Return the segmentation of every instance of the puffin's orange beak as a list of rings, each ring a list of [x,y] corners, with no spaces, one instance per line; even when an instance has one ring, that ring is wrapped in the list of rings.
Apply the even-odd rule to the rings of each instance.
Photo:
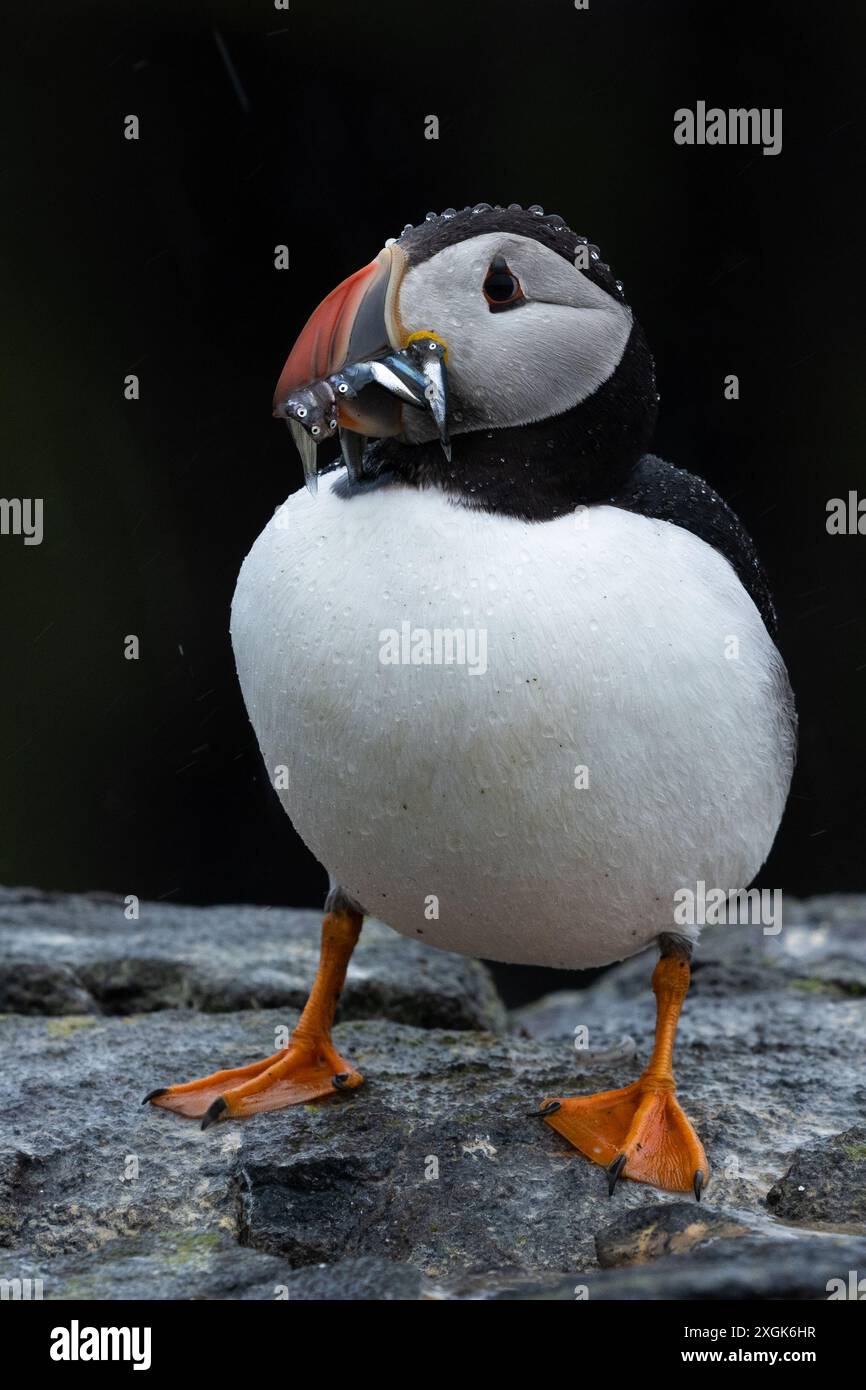
[[[407,264],[405,252],[396,244],[385,247],[368,265],[345,280],[324,299],[304,326],[283,368],[274,396],[273,415],[287,421],[300,452],[308,489],[316,490],[318,445],[334,436],[339,428],[344,461],[351,474],[356,475],[365,446],[360,436],[388,437],[403,433],[403,406],[432,411],[447,453],[450,449],[446,431],[447,393],[444,360],[448,350],[435,333],[414,333],[406,337],[399,319],[398,292]]]
[[[405,254],[397,247],[386,247],[366,266],[341,282],[313,312],[299,335],[283,368],[275,390],[273,414],[284,419],[286,401],[297,390],[332,377],[346,366],[381,357],[400,346],[398,339],[400,331],[396,311],[397,292],[406,264]],[[353,427],[345,417],[347,403],[340,402],[340,425]],[[368,433],[381,433],[378,420]]]

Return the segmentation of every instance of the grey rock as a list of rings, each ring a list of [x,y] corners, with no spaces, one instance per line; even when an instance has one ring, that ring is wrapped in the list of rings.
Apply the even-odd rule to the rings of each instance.
[[[767,1196],[767,1204],[777,1218],[793,1222],[845,1224],[866,1231],[866,1125],[859,1126],[799,1149],[785,1175],[773,1185]]]
[[[866,1239],[836,1237],[825,1239],[810,1237],[799,1240],[744,1238],[723,1239],[696,1250],[690,1255],[668,1255],[648,1263],[619,1269],[578,1273],[556,1284],[525,1283],[501,1289],[493,1285],[490,1296],[496,1299],[523,1299],[569,1301],[578,1298],[591,1302],[600,1300],[747,1301],[783,1300],[824,1301],[843,1283],[850,1286],[850,1271],[863,1270],[866,1259]]]
[[[37,890],[0,888],[0,1012],[39,1014],[133,1014],[175,1007],[220,1013],[252,1008],[303,1007],[317,966],[321,914],[310,911],[233,906],[195,908],[141,901],[138,921],[126,920],[123,899],[104,894],[74,895],[42,893]],[[338,1016],[342,1019],[383,1017],[424,1027],[500,1029],[505,1015],[488,971],[482,964],[404,939],[379,922],[368,920],[350,966]]]
[[[144,1234],[108,1240],[95,1251],[52,1257],[10,1256],[0,1250],[0,1265],[7,1277],[41,1281],[42,1296],[46,1301],[87,1300],[265,1300],[277,1298],[291,1274],[283,1262],[242,1247],[225,1231],[168,1231],[159,1235]]]
[[[280,1259],[237,1246],[227,1234],[167,1234],[161,1237],[149,1235],[110,1241],[96,1253],[37,1260],[21,1256],[3,1269],[14,1269],[14,1277],[42,1281],[42,1295],[47,1301],[79,1299],[105,1301],[139,1299],[274,1301],[377,1301],[456,1300],[460,1301],[761,1300],[826,1300],[838,1287],[850,1288],[850,1270],[862,1270],[866,1259],[866,1241],[847,1238],[794,1240],[725,1239],[689,1254],[666,1255],[644,1264],[618,1269],[577,1271],[572,1274],[494,1270],[482,1275],[459,1273],[444,1280],[428,1278],[408,1264],[370,1256],[292,1270]]]
[[[48,1019],[8,1016],[0,1020],[0,1050],[17,1061],[0,1076],[0,1112],[5,1116],[0,1152],[0,1246],[46,1257],[98,1250],[106,1241],[139,1233],[231,1231],[245,1244],[282,1257],[292,1266],[370,1255],[407,1262],[432,1275],[455,1268],[567,1268],[576,1257],[592,1258],[592,1226],[587,1220],[605,1186],[601,1171],[584,1162],[530,1112],[559,1077],[559,1059],[554,1048],[467,1031],[426,1030],[375,1020],[337,1026],[336,1044],[362,1068],[368,1082],[360,1091],[238,1122],[223,1123],[202,1133],[197,1124],[140,1103],[143,1093],[157,1085],[198,1075],[223,1065],[243,1064],[273,1049],[275,1028],[292,1026],[297,1016],[286,1011],[208,1015],[162,1010],[144,1015]]]
[[[558,990],[511,1011],[509,1019],[511,1029],[523,1036],[548,1039],[573,1037],[576,1020],[581,1018],[585,1010],[585,991],[578,989]]]
[[[295,1301],[413,1301],[428,1295],[428,1284],[416,1268],[387,1259],[365,1256],[360,1258],[342,1260],[332,1265],[319,1265],[289,1272],[285,1278],[288,1299]]]
[[[766,931],[759,925],[708,926],[703,929],[692,962],[691,998],[714,996],[729,999],[740,994],[772,993],[788,986],[820,993],[823,987],[856,997],[863,993],[861,986],[866,964],[866,896],[840,896],[836,898],[823,898],[804,901],[784,897],[781,930]],[[600,997],[627,999],[644,996],[657,954],[654,947],[612,968],[592,987]],[[529,1009],[541,1011],[544,1001],[536,1001]],[[514,1021],[521,1022],[518,1010]]]
[[[94,999],[80,978],[72,968],[59,962],[24,961],[4,962],[0,967],[0,1012],[27,1014],[39,1013],[52,1016],[86,1013],[94,1008]]]
[[[598,1263],[603,1268],[646,1263],[669,1253],[681,1254],[714,1239],[746,1234],[748,1228],[730,1214],[712,1209],[703,1203],[675,1201],[634,1208],[619,1216],[596,1234],[595,1242]]]
[[[14,1266],[16,1278],[31,1281],[31,1296],[37,1280],[41,1281],[41,1295],[46,1301],[87,1300],[143,1300],[338,1301],[391,1301],[420,1299],[425,1284],[418,1270],[390,1261],[369,1257],[343,1261],[331,1266],[313,1266],[294,1271],[284,1261],[241,1246],[226,1231],[170,1233],[113,1239],[91,1254],[40,1259],[21,1257]]]
[[[707,932],[680,1028],[677,1055],[679,1097],[707,1147],[714,1177],[701,1205],[624,1180],[610,1202],[604,1175],[533,1114],[543,1096],[616,1088],[639,1073],[653,1035],[652,954],[617,966],[587,989],[550,1003],[553,1037],[467,1028],[467,1018],[489,1013],[486,974],[439,974],[440,962],[468,965],[377,929],[371,933],[352,1006],[381,1016],[344,1018],[334,1040],[367,1077],[360,1091],[208,1129],[138,1102],[153,1087],[254,1060],[274,1049],[276,1028],[292,1027],[315,964],[316,915],[237,909],[166,909],[130,951],[116,902],[7,895],[1,916],[20,963],[68,968],[65,988],[86,989],[98,1007],[82,1014],[8,1014],[0,1019],[0,1278],[39,1272],[57,1296],[223,1298],[298,1298],[573,1300],[578,1285],[595,1298],[826,1297],[826,1280],[866,1266],[866,1239],[851,1234],[861,1202],[832,1206],[829,1176],[862,1140],[866,1103],[859,1042],[866,1029],[866,998],[850,985],[866,956],[866,902],[849,899],[791,906],[779,939],[734,930]],[[382,1014],[411,1007],[429,989],[426,1021],[455,1010],[463,1026],[418,1027]],[[270,970],[282,979],[280,1005],[266,1010],[231,1007],[263,988]],[[816,1149],[821,1155],[809,1199],[789,1204],[791,1182]],[[153,976],[133,965],[95,983],[98,968],[127,960],[153,963]],[[574,1052],[573,1030],[586,1026],[593,1057]],[[27,920],[32,909],[39,946],[26,955]],[[828,988],[817,973],[832,960],[837,983]],[[626,1035],[635,1039],[633,1059],[615,1051]],[[194,995],[206,978],[218,980],[214,995]],[[171,989],[181,990],[183,1007],[168,1007]],[[419,994],[412,970],[428,971]]]

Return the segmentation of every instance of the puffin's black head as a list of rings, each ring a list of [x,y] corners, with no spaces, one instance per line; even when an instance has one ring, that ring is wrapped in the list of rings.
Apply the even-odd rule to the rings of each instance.
[[[344,456],[360,486],[387,473],[420,485],[436,485],[470,498],[473,504],[540,520],[613,494],[650,441],[657,402],[652,359],[622,291],[596,247],[538,208],[478,206],[427,217],[417,228],[409,225],[363,270],[342,283],[315,311],[296,343],[277,385],[274,414],[289,419],[302,452],[308,482],[315,482],[317,444],[340,428]],[[377,438],[365,450],[358,435]]]

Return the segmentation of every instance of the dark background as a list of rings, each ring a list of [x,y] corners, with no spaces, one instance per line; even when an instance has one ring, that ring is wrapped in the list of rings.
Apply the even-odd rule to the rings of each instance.
[[[657,359],[662,400],[656,451],[706,477],[740,512],[768,567],[801,718],[801,758],[789,810],[762,882],[795,894],[863,888],[866,537],[827,536],[826,500],[866,486],[864,413],[862,25],[852,5],[591,2],[588,13],[563,0],[351,4],[293,0],[287,13],[266,2],[151,4],[34,6],[4,27],[2,172],[5,303],[1,495],[45,498],[45,542],[37,548],[3,536],[0,880],[63,889],[102,889],[189,902],[320,903],[326,878],[296,838],[267,781],[234,677],[227,614],[240,562],[276,505],[300,484],[300,464],[285,430],[270,418],[271,390],[299,327],[322,296],[426,210],[477,201],[541,203],[600,244],[644,325]],[[772,159],[755,147],[681,148],[673,143],[673,111],[703,98],[709,105],[783,107],[783,153]],[[126,373],[140,374],[141,401],[123,400]],[[123,660],[125,634],[141,637],[140,661]],[[141,140],[123,140],[123,117],[140,116]],[[740,376],[740,401],[723,400],[725,374]],[[275,244],[289,244],[291,270],[273,269]],[[440,116],[439,142],[424,140],[424,115]]]

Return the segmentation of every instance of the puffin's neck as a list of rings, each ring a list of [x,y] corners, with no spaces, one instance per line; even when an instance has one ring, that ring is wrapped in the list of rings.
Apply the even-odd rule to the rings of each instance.
[[[367,448],[356,487],[385,486],[390,482],[419,487],[437,487],[475,507],[535,521],[548,520],[574,510],[579,505],[603,501],[616,493],[648,446],[654,424],[657,399],[651,359],[639,329],[635,326],[617,370],[592,396],[568,412],[533,424],[453,435],[451,462],[446,459],[438,441],[411,445],[392,438],[376,441]]]

